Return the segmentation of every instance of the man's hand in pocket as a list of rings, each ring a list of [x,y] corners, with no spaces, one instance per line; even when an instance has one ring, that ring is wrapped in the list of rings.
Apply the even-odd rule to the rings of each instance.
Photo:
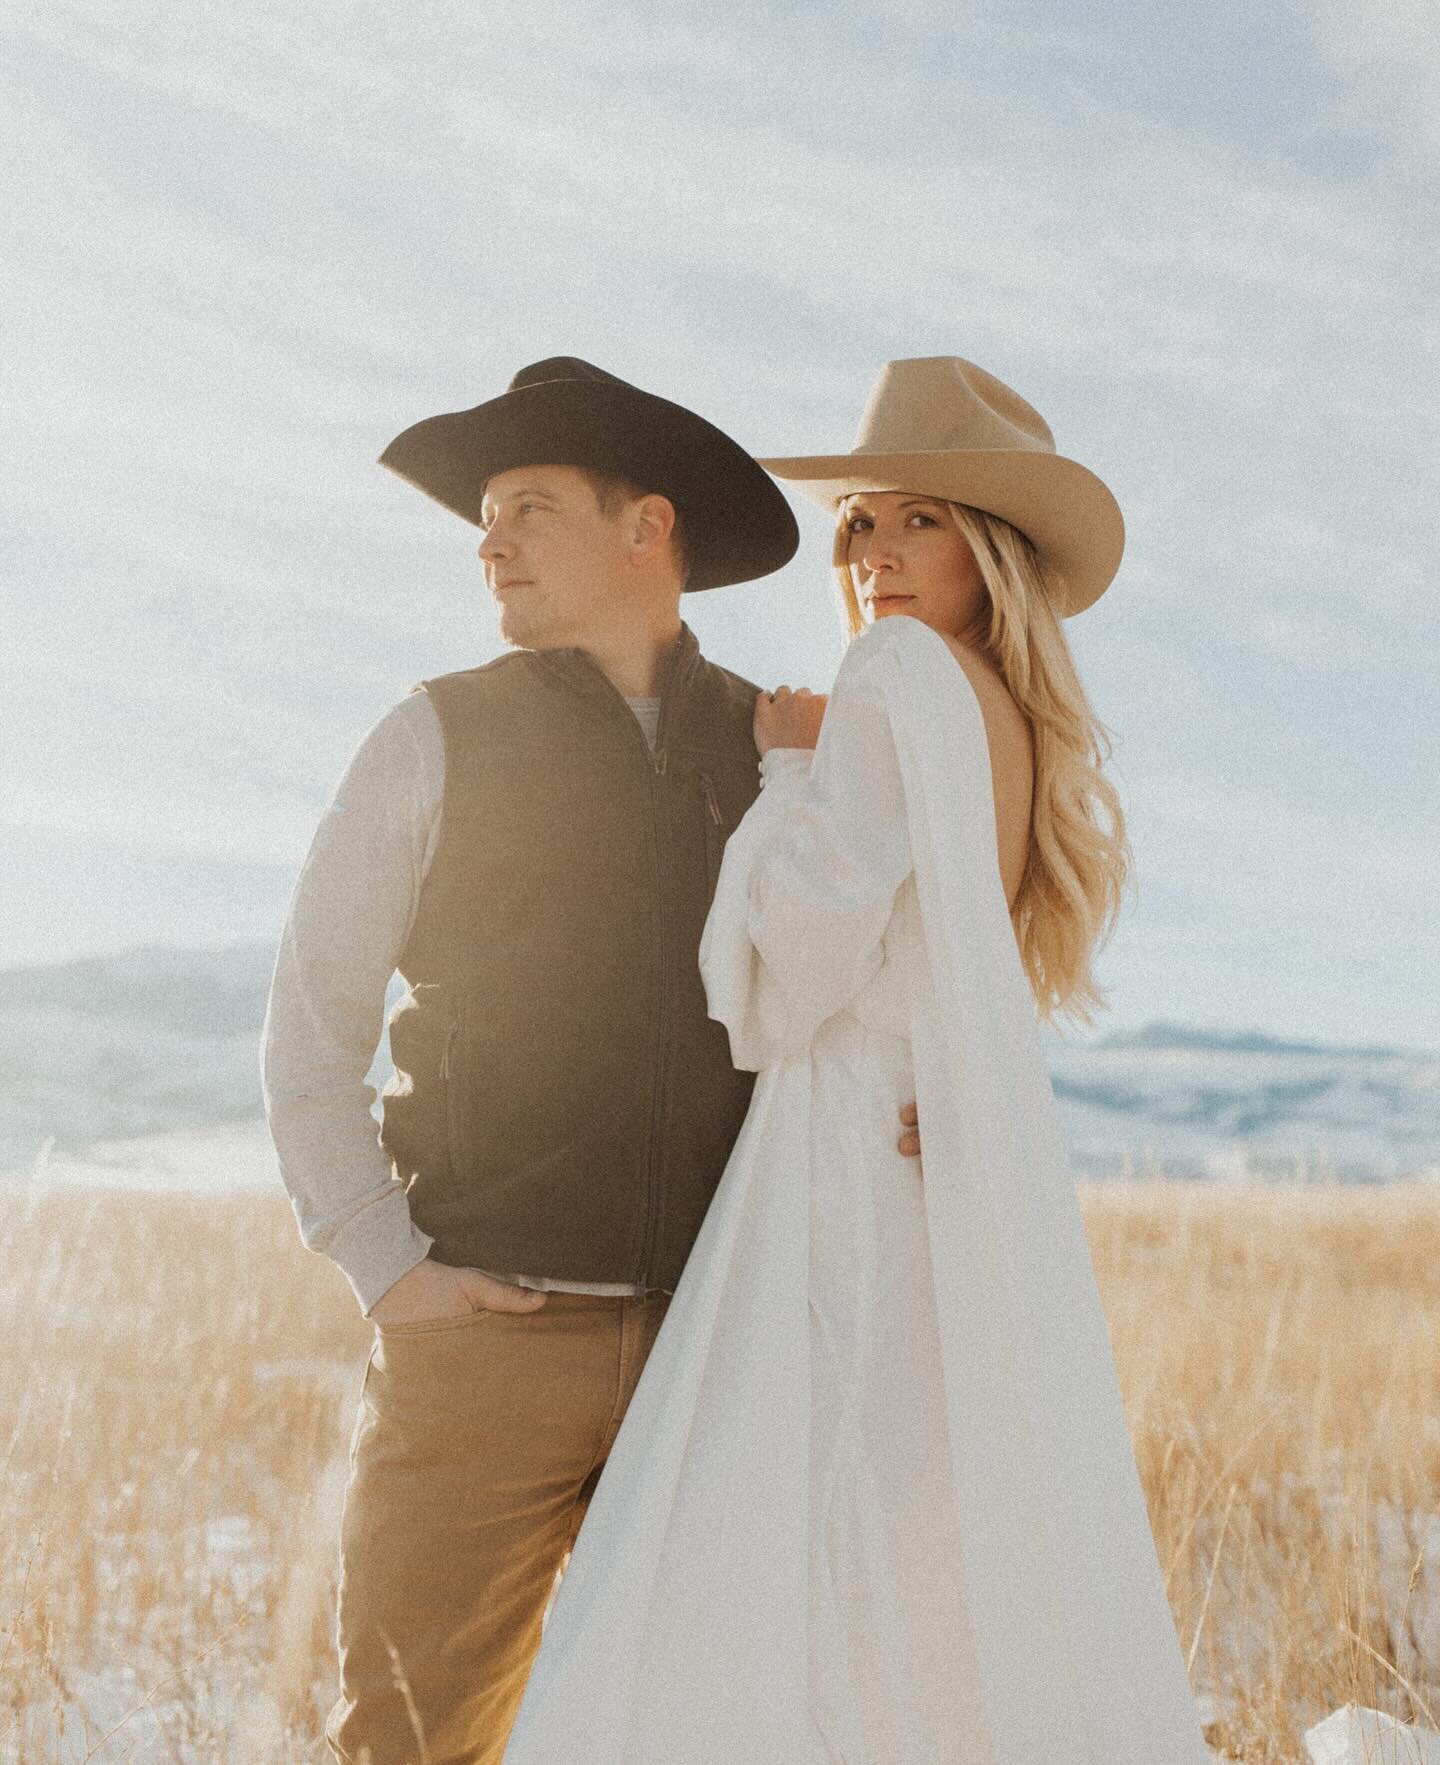
[[[545,1293],[504,1282],[473,1268],[449,1266],[426,1258],[410,1269],[381,1296],[368,1315],[376,1325],[400,1325],[462,1316],[472,1311],[527,1312],[539,1309],[547,1302]]]

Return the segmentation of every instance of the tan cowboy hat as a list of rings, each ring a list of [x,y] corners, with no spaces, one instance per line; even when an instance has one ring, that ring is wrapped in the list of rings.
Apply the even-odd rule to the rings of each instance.
[[[848,454],[762,458],[759,463],[783,481],[794,482],[801,493],[833,510],[846,495],[868,491],[905,491],[961,503],[1002,517],[1030,538],[1042,562],[1059,577],[1057,609],[1070,616],[1095,602],[1114,578],[1124,547],[1124,520],[1110,490],[1087,467],[1056,453],[1052,431],[1037,411],[1004,383],[964,358],[945,356],[888,361],[871,393],[853,447]]]

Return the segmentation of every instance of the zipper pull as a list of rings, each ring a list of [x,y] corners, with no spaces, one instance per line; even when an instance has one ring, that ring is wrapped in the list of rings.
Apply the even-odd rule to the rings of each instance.
[[[712,820],[717,827],[723,825],[723,819],[712,779],[705,773],[701,773],[700,778],[708,812]]]
[[[439,1078],[448,1081],[451,1075],[451,1051],[457,1037],[459,1029],[458,1015],[449,1028],[443,1050],[439,1071]]]
[[[663,747],[656,747],[653,758],[653,766],[656,776],[663,776],[667,773],[668,761],[668,751]]]

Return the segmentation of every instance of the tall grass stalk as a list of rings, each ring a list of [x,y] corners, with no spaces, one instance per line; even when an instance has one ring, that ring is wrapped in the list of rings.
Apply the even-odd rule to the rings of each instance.
[[[34,1186],[8,1191],[0,1233],[0,1428],[0,1761],[235,1761],[253,1765],[302,1765],[325,1757],[319,1731],[334,1688],[332,1641],[335,1553],[349,1435],[371,1333],[337,1271],[301,1249],[283,1196],[179,1197]],[[1209,1700],[1211,1745],[1234,1760],[1300,1761],[1302,1729],[1346,1701],[1433,1724],[1440,1687],[1440,1194],[1418,1185],[1378,1189],[1213,1187],[1140,1180],[1082,1189],[1086,1219],[1167,1591],[1196,1686]]]

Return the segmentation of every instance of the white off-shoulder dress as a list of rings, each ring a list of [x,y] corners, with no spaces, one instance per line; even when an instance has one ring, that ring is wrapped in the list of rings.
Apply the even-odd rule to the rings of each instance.
[[[700,957],[712,1015],[726,1024],[736,1065],[759,1073],[751,1108],[582,1527],[505,1756],[509,1765],[1196,1765],[1208,1759],[1157,1561],[1082,1223],[999,874],[988,750],[980,706],[947,645],[918,621],[892,616],[857,638],[840,668],[816,752],[767,755],[763,793],[728,843]],[[895,1150],[898,1108],[915,1098],[924,1130],[923,1173]]]

